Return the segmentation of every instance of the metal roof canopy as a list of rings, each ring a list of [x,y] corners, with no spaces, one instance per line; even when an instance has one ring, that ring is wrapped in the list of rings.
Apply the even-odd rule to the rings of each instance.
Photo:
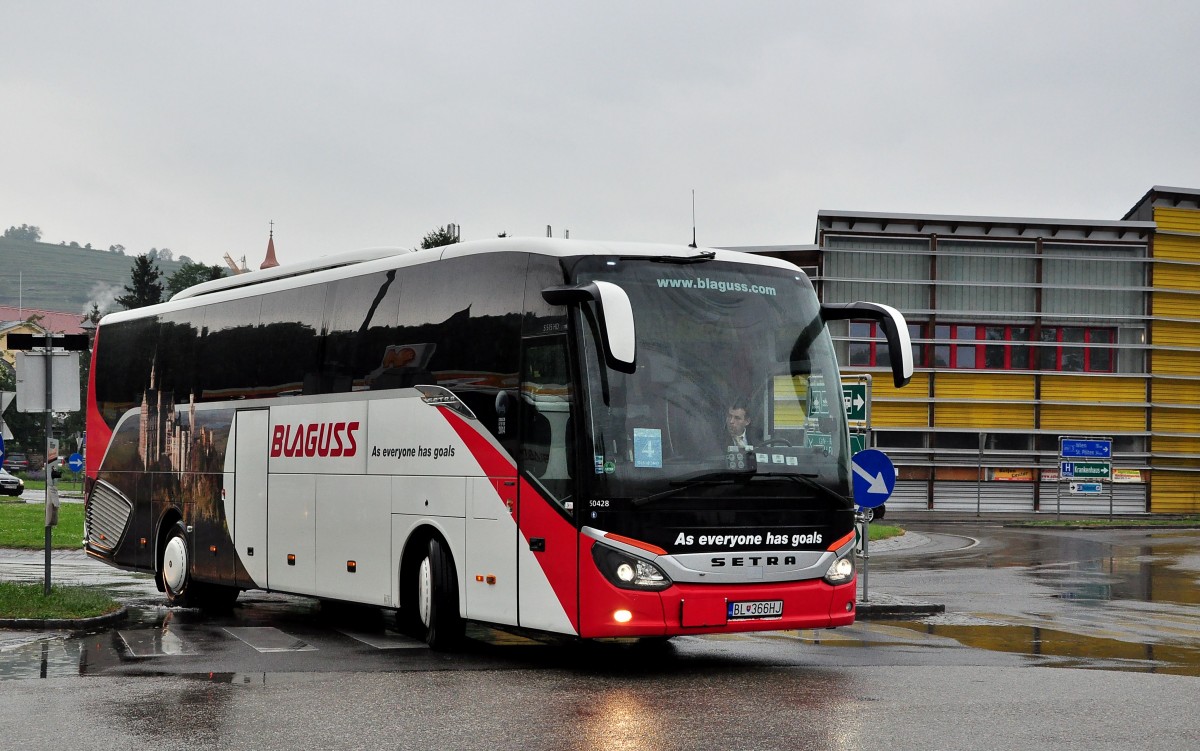
[[[831,210],[820,210],[818,214],[818,241],[821,232],[859,232],[875,234],[916,235],[937,234],[941,236],[993,239],[1006,238],[1031,240],[1041,237],[1060,239],[1108,240],[1112,241],[1147,240],[1156,228],[1155,222],[1145,221],[1080,220],[1019,217],[994,217],[893,213],[858,212]]]

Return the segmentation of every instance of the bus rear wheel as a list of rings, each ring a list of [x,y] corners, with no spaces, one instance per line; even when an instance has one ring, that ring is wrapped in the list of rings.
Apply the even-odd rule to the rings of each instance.
[[[430,540],[426,554],[420,561],[415,572],[415,615],[419,633],[433,649],[442,650],[453,648],[461,642],[465,629],[460,614],[456,571],[452,560],[441,541],[435,538]]]
[[[233,606],[240,592],[239,588],[220,585],[214,585],[194,581],[192,577],[189,542],[184,528],[181,524],[172,529],[162,550],[159,568],[169,606],[177,607],[201,608],[211,610],[226,610]]]

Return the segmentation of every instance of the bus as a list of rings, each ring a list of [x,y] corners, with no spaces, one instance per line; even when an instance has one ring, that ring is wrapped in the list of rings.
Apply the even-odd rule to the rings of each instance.
[[[170,606],[229,608],[243,589],[267,590],[394,609],[400,626],[441,650],[461,641],[466,622],[579,637],[663,639],[682,634],[835,627],[853,623],[856,602],[855,509],[849,496],[850,452],[829,320],[879,320],[889,342],[897,386],[912,377],[911,348],[902,314],[872,302],[822,306],[802,269],[771,257],[687,246],[502,238],[421,250],[373,249],[201,283],[155,306],[109,314],[98,323],[88,390],[85,552],[122,569],[152,573]],[[735,445],[725,422],[732,413],[746,429]]]

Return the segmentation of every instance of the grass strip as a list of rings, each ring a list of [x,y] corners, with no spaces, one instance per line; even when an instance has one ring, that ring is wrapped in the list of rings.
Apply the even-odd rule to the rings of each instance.
[[[1169,527],[1192,528],[1200,526],[1200,517],[1193,516],[1181,518],[1176,517],[1170,518],[1083,518],[1075,519],[1067,518],[1055,520],[1033,520],[1015,523],[1011,526],[1046,527],[1075,528],[1085,527],[1090,528],[1124,528],[1137,527],[1158,528]]]
[[[44,583],[0,582],[0,619],[75,619],[96,617],[117,611],[122,605],[103,592],[95,589],[77,586],[52,586],[49,597],[44,596]]]
[[[45,506],[40,503],[0,503],[0,548],[35,549],[45,549]],[[59,509],[59,524],[52,529],[52,549],[82,549],[84,506],[79,503],[63,503]]]
[[[875,541],[884,540],[904,534],[905,530],[899,527],[876,523],[868,524],[869,528],[869,541]]]

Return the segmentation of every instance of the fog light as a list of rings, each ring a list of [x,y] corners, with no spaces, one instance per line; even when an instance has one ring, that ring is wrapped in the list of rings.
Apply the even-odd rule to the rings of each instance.
[[[616,622],[621,623],[628,623],[632,618],[632,613],[624,609],[614,611],[613,617]]]

